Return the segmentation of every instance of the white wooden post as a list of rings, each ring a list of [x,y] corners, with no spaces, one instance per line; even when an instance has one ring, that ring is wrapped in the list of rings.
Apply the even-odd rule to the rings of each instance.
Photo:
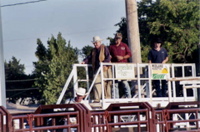
[[[0,9],[0,106],[2,106],[6,107],[6,99],[5,84],[5,72],[4,64],[3,49],[3,40],[2,29],[2,25],[1,12],[1,8]],[[1,2],[0,5],[1,6]]]

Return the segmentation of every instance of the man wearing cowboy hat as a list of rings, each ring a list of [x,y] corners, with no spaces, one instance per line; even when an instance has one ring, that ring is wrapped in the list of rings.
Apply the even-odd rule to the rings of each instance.
[[[66,104],[81,103],[85,105],[89,110],[92,110],[91,106],[88,104],[90,103],[88,103],[83,100],[86,96],[88,93],[86,93],[86,89],[81,87],[79,87],[79,88],[75,90],[76,94],[76,96],[77,97],[68,99],[65,101],[65,105]]]
[[[86,89],[81,87],[80,87],[74,91],[76,91],[76,97],[71,99],[67,99],[65,103],[67,104],[68,103],[81,103],[83,99],[84,99],[87,94],[86,93]]]
[[[82,63],[83,64],[88,64],[90,62],[92,63],[92,67],[94,75],[95,75],[100,66],[100,63],[103,62],[110,62],[110,53],[108,49],[105,45],[102,44],[102,39],[98,36],[94,36],[92,42],[94,45],[94,47],[91,51],[90,55],[85,58]],[[94,90],[94,102],[100,102],[101,97],[102,93],[101,82],[101,77],[102,76],[98,75],[96,81],[95,79]],[[111,81],[106,81],[104,82],[105,94],[105,98],[111,98]],[[104,69],[103,73],[105,78],[108,78],[112,75],[110,70],[109,70],[107,66],[103,66]]]
[[[154,38],[153,41],[153,46],[151,50],[149,51],[148,55],[148,59],[149,63],[160,63],[165,64],[168,60],[168,53],[166,49],[162,47],[162,40],[159,38]],[[156,96],[159,97],[166,97],[167,95],[167,81],[165,80],[154,80],[153,82],[155,86],[156,92]],[[162,88],[161,90],[160,84],[162,84]]]
[[[65,104],[81,103],[85,105],[89,110],[92,110],[91,105],[90,107],[89,103],[84,102],[83,100],[87,94],[86,91],[86,89],[81,87],[80,87],[74,91],[76,91],[76,97],[71,99],[67,99],[65,102]],[[77,118],[75,117],[71,117],[70,116],[69,121],[71,124],[76,124],[77,122]],[[68,119],[66,118],[64,118],[64,125],[67,125],[68,123]],[[70,131],[77,131],[77,128],[71,128]],[[74,108],[69,108],[66,110],[70,111],[74,111]],[[67,132],[67,129],[63,129],[63,132]]]

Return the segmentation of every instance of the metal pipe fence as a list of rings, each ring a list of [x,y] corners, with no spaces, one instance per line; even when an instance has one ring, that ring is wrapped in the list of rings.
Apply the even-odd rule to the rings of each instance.
[[[139,102],[137,103],[118,103],[112,104],[105,110],[89,110],[82,104],[49,105],[41,106],[33,113],[27,114],[17,114],[13,115],[8,112],[8,110],[3,107],[0,107],[0,132],[116,132],[120,131],[137,132],[169,132],[174,131],[179,132],[188,131],[200,131],[200,109],[198,106],[200,102],[176,102],[170,103],[164,108],[154,108],[147,102]]]

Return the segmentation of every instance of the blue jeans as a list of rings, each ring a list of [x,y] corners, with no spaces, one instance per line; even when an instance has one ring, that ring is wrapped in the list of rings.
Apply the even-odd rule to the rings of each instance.
[[[112,89],[112,98],[119,98],[119,84],[121,84],[125,94],[126,99],[127,98],[131,98],[131,92],[130,87],[128,81],[124,80],[120,81],[116,81],[115,84],[114,92]]]

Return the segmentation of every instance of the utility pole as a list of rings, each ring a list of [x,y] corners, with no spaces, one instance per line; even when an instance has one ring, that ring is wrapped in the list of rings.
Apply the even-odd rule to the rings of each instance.
[[[200,65],[199,67],[200,63],[200,42],[199,40],[198,49],[198,56],[197,69],[197,76],[200,76]]]
[[[132,55],[131,60],[132,63],[141,63],[141,55],[140,38],[139,34],[138,17],[137,8],[137,4],[136,0],[125,0],[126,6],[126,10],[127,26],[128,41],[131,51]]]
[[[199,40],[198,49],[198,62],[196,63],[197,71],[197,76],[200,76],[200,42]],[[200,101],[200,88],[197,88],[197,98],[198,96],[197,100]],[[200,108],[200,105],[199,106]]]
[[[141,63],[141,55],[140,38],[139,34],[138,17],[137,8],[137,4],[136,0],[125,0],[126,6],[126,11],[127,27],[127,36],[129,45],[131,50],[132,56],[130,61],[133,63]],[[137,81],[133,81],[131,82],[133,87],[130,89],[134,89],[135,93],[139,92],[138,91],[138,86]],[[138,76],[140,76],[141,75],[137,75],[137,71],[135,74]],[[142,73],[142,71],[139,72]]]
[[[3,50],[3,39],[2,30],[2,26],[1,11],[1,7],[0,8],[0,106],[4,106],[6,109],[6,99],[5,84],[5,75],[4,60],[3,53],[4,55]],[[1,2],[0,5],[1,6]]]

